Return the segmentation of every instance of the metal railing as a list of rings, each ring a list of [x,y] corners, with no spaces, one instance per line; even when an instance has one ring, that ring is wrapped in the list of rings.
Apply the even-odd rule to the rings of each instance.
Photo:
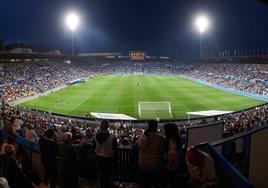
[[[137,182],[139,177],[139,162],[138,149],[135,149],[135,146],[126,148],[120,147],[118,149],[118,158],[113,162],[111,170],[111,178],[113,181],[124,182]],[[97,180],[97,165],[95,153],[95,149],[93,144],[89,144],[76,151],[76,157],[79,170],[79,177],[89,180]],[[16,145],[22,145],[25,149],[30,159],[31,167],[37,171],[41,176],[44,174],[43,169],[41,162],[41,157],[39,144],[31,142],[26,141],[23,137],[17,137],[15,141]],[[10,135],[3,131],[2,132],[3,138],[7,139]]]
[[[267,128],[265,125],[264,127],[242,134],[231,137],[218,141],[210,143],[203,143],[196,145],[199,149],[209,154],[214,160],[219,184],[223,187],[233,187],[254,188],[253,184],[247,179],[247,175],[242,173],[235,167],[233,163],[233,159],[230,159],[229,156],[234,157],[236,156],[232,149],[234,142],[239,139],[243,139],[244,147],[242,158],[249,158],[249,146],[251,142],[247,141],[250,135]],[[119,148],[118,153],[118,158],[114,162],[111,169],[111,178],[113,181],[124,182],[139,182],[139,158],[138,145],[133,145],[135,146],[123,148]],[[89,144],[84,147],[78,150],[77,151],[77,160],[79,168],[79,173],[80,177],[89,180],[97,180],[97,166],[94,146],[91,144]],[[36,144],[27,142],[22,138],[17,138],[15,143],[23,145],[29,154],[32,167],[39,170],[40,174],[42,174],[41,156],[39,148]],[[4,138],[7,138],[9,135],[3,132],[2,133]],[[248,171],[248,167],[244,170]]]

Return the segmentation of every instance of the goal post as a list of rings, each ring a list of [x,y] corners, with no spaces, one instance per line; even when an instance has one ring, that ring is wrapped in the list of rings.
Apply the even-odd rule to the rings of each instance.
[[[149,102],[148,102],[147,102],[142,101],[138,102],[138,111],[140,118],[145,119],[152,119],[156,118],[163,119],[168,119],[173,118],[172,115],[171,106],[170,101]]]

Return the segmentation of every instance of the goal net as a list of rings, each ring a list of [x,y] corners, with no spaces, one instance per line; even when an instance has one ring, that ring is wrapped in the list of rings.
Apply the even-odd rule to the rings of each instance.
[[[139,102],[138,105],[138,111],[140,118],[145,119],[168,119],[173,118],[172,115],[170,101],[163,101],[159,102]]]

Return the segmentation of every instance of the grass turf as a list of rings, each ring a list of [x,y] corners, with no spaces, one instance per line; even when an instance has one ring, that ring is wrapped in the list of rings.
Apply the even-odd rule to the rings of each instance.
[[[186,112],[192,111],[213,110],[227,110],[236,111],[246,109],[263,103],[265,102],[221,91],[214,88],[198,84],[194,82],[177,77],[167,76],[157,76],[125,75],[110,75],[108,76],[99,76],[92,79],[83,84],[71,86],[50,94],[47,96],[37,98],[25,103],[20,104],[19,106],[67,115],[83,116],[86,113],[92,112],[115,113],[121,113],[140,119],[138,112],[138,101],[144,101],[148,102],[153,101],[170,101],[173,118],[181,119],[182,118],[187,118]],[[170,118],[167,113],[160,114],[156,112],[157,113],[152,113],[152,118],[158,118],[163,119]]]

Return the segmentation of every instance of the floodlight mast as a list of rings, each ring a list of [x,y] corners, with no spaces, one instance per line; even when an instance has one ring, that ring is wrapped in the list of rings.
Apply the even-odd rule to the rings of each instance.
[[[73,57],[75,52],[74,51],[74,33],[72,29],[71,33],[72,47],[72,55]]]
[[[203,33],[208,29],[209,25],[209,21],[207,17],[205,16],[199,16],[198,18],[197,16],[196,22],[196,26],[200,34],[200,47],[199,51],[200,59],[202,58],[202,54],[203,42]]]
[[[74,32],[77,28],[79,24],[79,18],[77,14],[75,13],[69,13],[66,17],[66,24],[68,28],[71,32],[71,36],[72,34],[71,38],[72,52],[72,56],[76,55],[75,54],[74,45]]]

